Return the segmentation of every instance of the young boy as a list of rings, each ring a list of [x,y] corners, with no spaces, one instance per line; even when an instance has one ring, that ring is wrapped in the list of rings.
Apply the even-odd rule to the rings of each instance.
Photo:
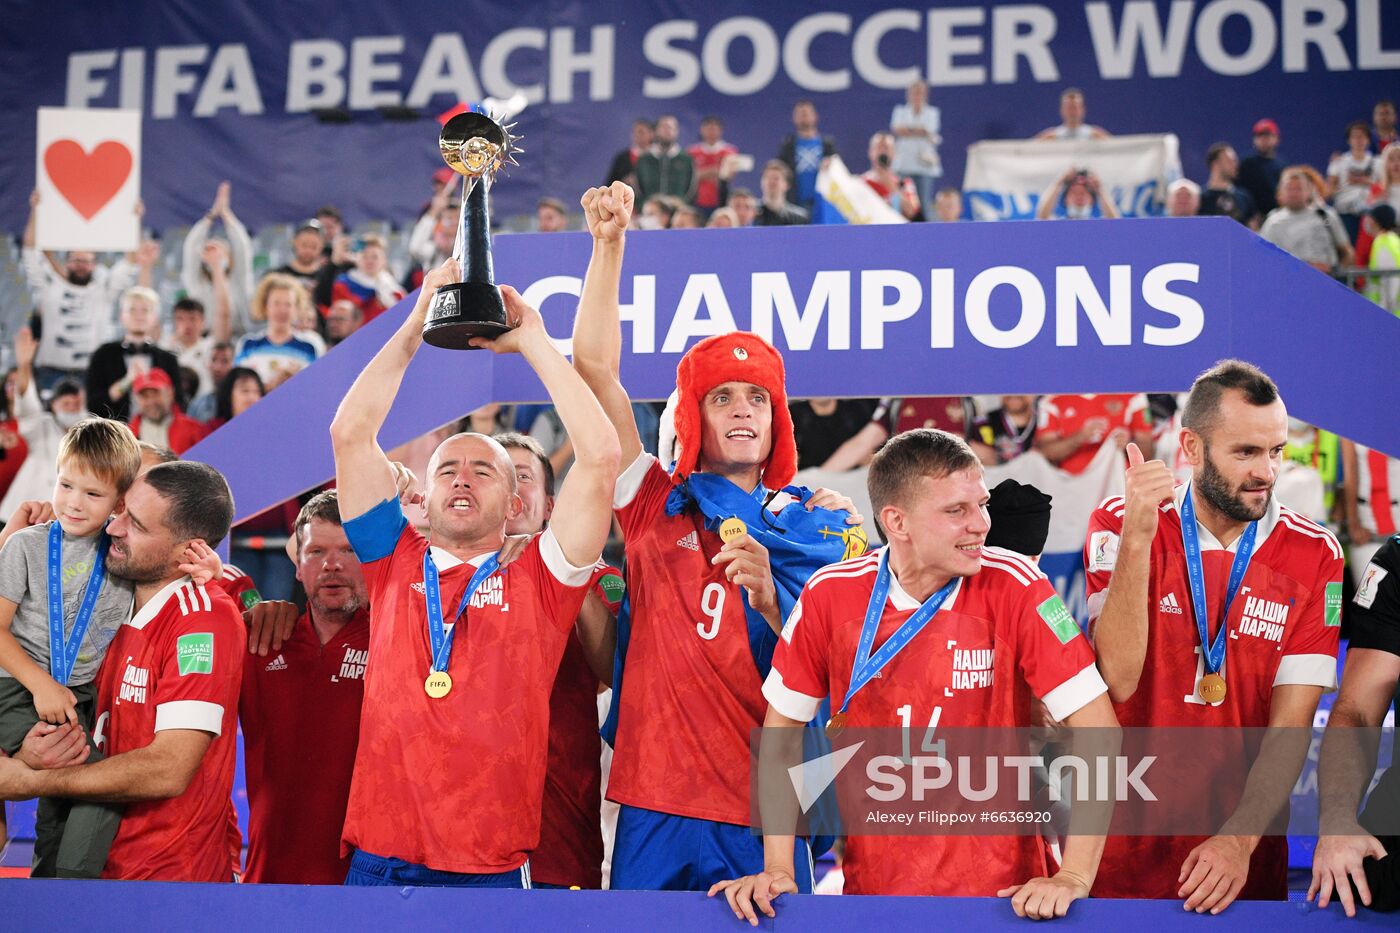
[[[89,735],[93,728],[96,676],[108,643],[132,612],[134,583],[105,574],[107,542],[103,529],[141,468],[141,450],[125,423],[92,417],[75,425],[62,439],[57,460],[58,475],[52,503],[54,519],[14,532],[0,552],[0,749],[13,756],[38,719],[55,724],[76,721]],[[120,818],[121,808],[110,805],[42,799],[37,814],[33,877],[99,877]],[[187,549],[185,570],[205,580],[218,575],[222,567],[210,550]],[[101,757],[94,745],[89,761]]]

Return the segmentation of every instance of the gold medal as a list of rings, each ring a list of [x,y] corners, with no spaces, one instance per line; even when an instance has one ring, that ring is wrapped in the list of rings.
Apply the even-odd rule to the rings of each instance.
[[[837,711],[827,722],[825,729],[825,733],[828,739],[833,739],[837,736],[844,730],[847,718],[846,713]]]
[[[1201,679],[1198,685],[1198,694],[1203,701],[1212,704],[1222,701],[1226,695],[1227,690],[1225,678],[1217,673],[1207,673]]]
[[[721,541],[727,544],[738,539],[747,533],[747,526],[742,520],[736,517],[732,517],[722,522],[718,531]]]
[[[437,699],[445,697],[452,690],[452,679],[446,671],[432,671],[425,682],[425,691],[430,698]]]

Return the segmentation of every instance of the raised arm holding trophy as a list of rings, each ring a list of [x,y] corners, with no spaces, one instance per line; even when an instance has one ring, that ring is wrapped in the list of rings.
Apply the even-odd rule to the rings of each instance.
[[[461,270],[461,280],[437,288],[423,330],[423,341],[438,348],[473,349],[470,340],[474,337],[494,338],[510,329],[501,295],[494,282],[489,215],[489,194],[497,171],[507,164],[517,165],[513,155],[519,152],[509,126],[504,126],[487,114],[471,111],[455,115],[444,125],[440,137],[440,149],[446,164],[465,178],[459,225],[453,256]]]

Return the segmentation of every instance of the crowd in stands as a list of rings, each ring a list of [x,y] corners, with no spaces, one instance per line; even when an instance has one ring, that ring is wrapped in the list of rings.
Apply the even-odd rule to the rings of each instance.
[[[1376,270],[1400,270],[1400,237],[1396,233],[1395,211],[1400,209],[1400,160],[1394,103],[1383,99],[1374,105],[1370,122],[1356,119],[1344,128],[1345,149],[1334,154],[1323,170],[1289,160],[1280,151],[1281,130],[1275,119],[1261,118],[1252,126],[1252,150],[1243,160],[1229,141],[1212,144],[1201,167],[1204,182],[1192,181],[1193,168],[1167,186],[1163,213],[1170,216],[1229,215],[1289,253],[1331,274],[1353,264]],[[642,208],[636,224],[643,229],[788,225],[814,222],[818,175],[825,159],[839,154],[836,139],[821,132],[816,105],[806,99],[793,106],[792,127],[773,158],[762,163],[759,194],[731,182],[757,165],[754,157],[723,138],[724,122],[713,114],[701,121],[699,141],[685,148],[680,141],[680,127],[674,114],[634,121],[630,146],[615,154],[604,181],[623,180],[634,187]],[[906,102],[895,107],[888,126],[869,137],[862,180],[908,222],[966,220],[961,190],[942,186],[940,110],[928,102],[928,87],[920,81],[907,88]],[[1068,166],[1037,199],[1037,219],[1115,218],[1120,213],[1091,167]],[[1112,134],[1087,122],[1084,93],[1070,88],[1061,94],[1060,122],[1035,135],[1038,140],[1102,140]],[[1400,314],[1400,277],[1384,274],[1363,287],[1370,298]]]
[[[351,233],[332,204],[285,231],[281,243],[253,237],[237,216],[229,183],[220,184],[207,211],[177,243],[145,241],[132,253],[104,263],[92,252],[72,251],[61,257],[35,250],[33,215],[22,237],[23,268],[34,307],[28,325],[15,336],[0,424],[0,514],[22,501],[47,496],[56,440],[84,411],[129,420],[139,438],[180,454],[273,391],[421,284],[424,274],[452,254],[458,226],[458,176],[446,167],[433,174],[431,196],[416,219],[401,219],[402,237],[386,229]],[[1369,120],[1347,124],[1340,149],[1323,171],[1284,158],[1279,123],[1264,117],[1252,126],[1252,151],[1242,159],[1228,141],[1209,147],[1200,182],[1179,178],[1167,188],[1163,211],[1169,216],[1228,215],[1302,260],[1332,274],[1353,263],[1383,273],[1356,283],[1372,300],[1400,314],[1400,260],[1400,153],[1393,102],[1377,101]],[[675,114],[634,121],[629,144],[611,159],[604,182],[625,181],[637,191],[633,226],[643,229],[801,225],[816,221],[818,174],[838,149],[811,100],[799,100],[792,109],[792,127],[769,159],[728,140],[720,116],[705,116],[693,143]],[[888,436],[912,426],[937,426],[965,436],[986,464],[1003,463],[1033,446],[1070,471],[1108,437],[1127,437],[1097,416],[1064,425],[1062,411],[1081,409],[1059,397],[1009,396],[1002,399],[806,400],[793,405],[803,466],[845,471],[863,466]],[[884,126],[869,136],[861,180],[907,221],[956,222],[968,216],[960,190],[943,182],[940,111],[922,82],[910,86]],[[235,557],[272,596],[288,596],[293,586],[285,560],[262,560],[262,552],[279,553],[297,511],[294,501],[235,528]],[[1040,195],[1037,218],[1117,217],[1119,212],[1091,167],[1070,166]],[[524,406],[491,414],[498,426],[541,437],[558,472],[566,471],[570,454],[549,408]],[[1110,132],[1088,122],[1084,93],[1072,88],[1060,95],[1060,121],[1035,139],[1098,140]],[[536,205],[534,229],[555,232],[577,227],[576,211],[560,198],[544,197]],[[1158,435],[1171,422],[1173,399],[1161,396],[1151,406]],[[660,403],[640,403],[640,423],[654,427],[647,449],[655,449]],[[758,192],[735,181],[758,170]],[[1139,400],[1124,408],[1147,415],[1148,406]],[[1330,491],[1342,482],[1325,476]]]

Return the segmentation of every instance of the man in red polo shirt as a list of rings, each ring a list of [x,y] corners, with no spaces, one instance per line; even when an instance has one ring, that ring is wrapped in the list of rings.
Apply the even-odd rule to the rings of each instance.
[[[233,512],[232,496],[221,474],[204,463],[182,462],[159,465],[139,477],[125,496],[125,510],[109,523],[108,573],[135,582],[133,614],[113,639],[99,674],[98,715],[93,741],[108,757],[94,764],[34,772],[17,759],[0,759],[0,799],[56,796],[127,804],[102,877],[133,880],[230,881],[232,876],[226,841],[226,811],[234,777],[236,716],[245,632],[238,608],[219,590],[196,585],[178,569],[185,547],[196,538],[215,546],[227,533]]]
[[[413,311],[350,387],[331,425],[340,509],[347,535],[363,565],[373,617],[361,729],[343,836],[344,852],[353,853],[347,884],[529,887],[528,855],[538,844],[547,747],[550,690],[611,524],[610,495],[620,459],[616,435],[594,396],[553,345],[538,314],[510,287],[500,288],[511,329],[495,339],[471,338],[474,347],[521,354],[542,381],[573,444],[576,460],[559,494],[554,521],[505,569],[496,564],[507,523],[522,510],[514,464],[498,442],[480,434],[457,434],[443,441],[430,459],[425,496],[429,533],[426,537],[407,521],[400,505],[393,468],[376,440],[421,341],[428,306],[437,288],[462,279],[457,261],[449,260],[428,274]]]
[[[205,437],[208,432],[204,425],[186,416],[176,407],[173,384],[169,376],[164,370],[153,368],[134,379],[132,391],[138,413],[130,422],[131,429],[138,439],[171,450],[177,455],[182,454]]]
[[[342,527],[336,491],[318,493],[302,508],[293,531],[298,578],[307,592],[307,607],[287,640],[269,657],[246,653],[240,706],[249,807],[249,849],[245,882],[299,884],[342,884],[350,863],[340,855],[340,842],[358,739],[370,634],[366,587],[360,565]]]

